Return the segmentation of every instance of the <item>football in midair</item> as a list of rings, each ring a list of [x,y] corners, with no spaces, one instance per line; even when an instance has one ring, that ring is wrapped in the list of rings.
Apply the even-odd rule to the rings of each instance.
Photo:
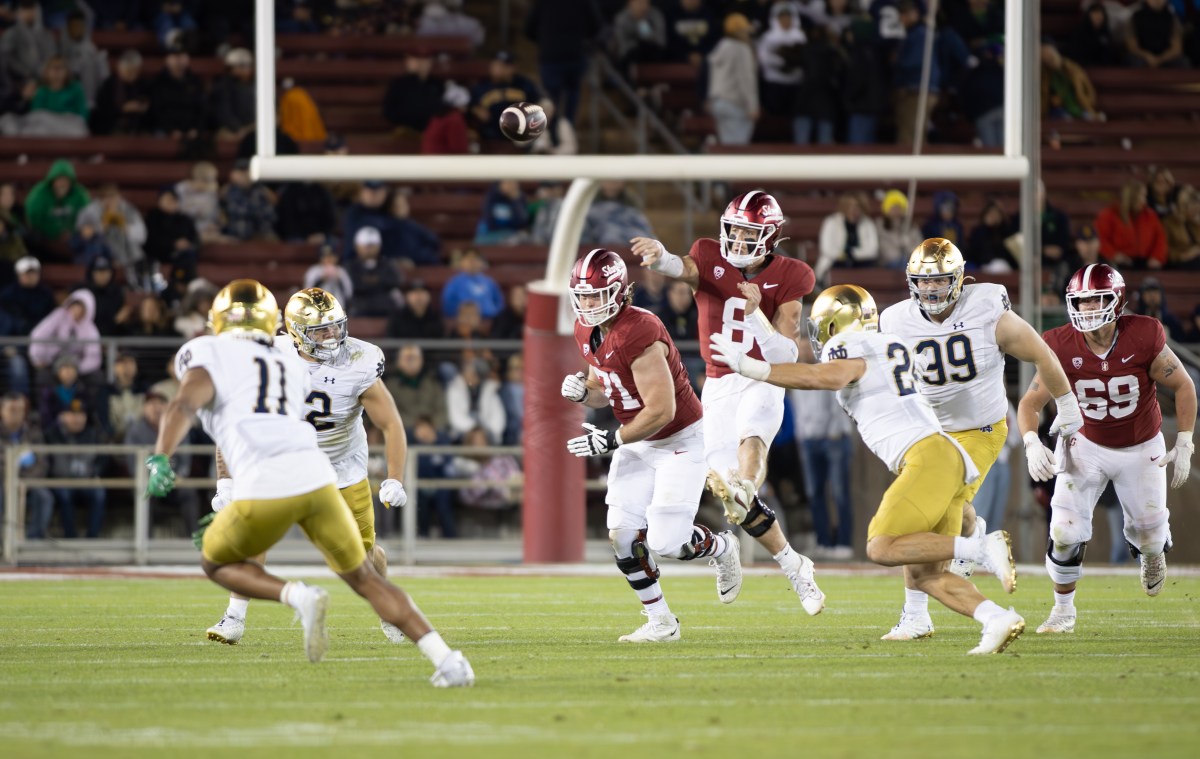
[[[504,136],[515,143],[522,144],[535,140],[543,134],[547,125],[547,117],[543,109],[537,104],[526,102],[519,102],[509,106],[500,114],[499,127]]]

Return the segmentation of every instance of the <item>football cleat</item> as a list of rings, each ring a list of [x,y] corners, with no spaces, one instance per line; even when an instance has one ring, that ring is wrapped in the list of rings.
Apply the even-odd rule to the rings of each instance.
[[[709,470],[707,481],[707,488],[721,503],[725,511],[727,521],[731,524],[741,524],[747,515],[750,507],[753,502],[754,491],[751,483],[741,480],[735,470],[731,470],[728,478],[723,477],[714,470]],[[749,492],[745,492],[748,486]]]
[[[307,586],[305,596],[296,612],[296,617],[300,619],[303,628],[305,652],[310,662],[317,663],[321,661],[328,647],[328,632],[326,626],[326,618],[329,600],[327,592],[323,588]]]
[[[981,640],[978,646],[967,653],[971,654],[989,654],[1002,652],[1023,633],[1025,626],[1025,620],[1010,607],[1008,610],[994,615],[984,623]]]
[[[1148,596],[1154,597],[1160,593],[1165,583],[1166,573],[1166,565],[1165,554],[1161,553],[1151,557],[1142,552],[1140,556],[1141,567],[1140,572],[1142,586]]]
[[[932,637],[935,632],[931,618],[927,612],[922,614],[910,613],[902,611],[901,618],[891,631],[881,637],[881,640],[892,641],[902,641],[922,639]]]
[[[632,633],[620,637],[618,642],[663,642],[680,640],[680,625],[677,618],[669,614],[651,614],[643,609],[643,613],[648,617],[648,621]]]
[[[447,655],[431,677],[430,681],[433,686],[441,688],[454,687],[468,687],[473,685],[475,681],[475,675],[469,663],[461,651],[454,650]]]
[[[1036,630],[1036,634],[1057,633],[1073,633],[1075,629],[1076,615],[1074,610],[1065,613],[1053,608],[1049,616]]]
[[[1001,530],[990,533],[983,538],[983,544],[981,548],[982,559],[979,563],[981,567],[994,574],[1000,581],[1005,591],[1010,594],[1015,591],[1017,582],[1015,563],[1011,551],[1011,541],[1009,535],[1006,531]]]
[[[728,548],[722,556],[710,559],[709,564],[715,567],[717,572],[716,582],[719,600],[725,604],[731,603],[738,597],[742,584],[742,570],[740,558],[740,543],[732,531],[726,531],[720,534],[725,538]]]
[[[217,624],[207,629],[207,639],[216,642],[229,645],[236,645],[243,637],[245,626],[245,621],[226,614]]]
[[[381,628],[383,633],[389,642],[396,644],[402,643],[406,640],[403,632],[396,626],[381,619]]]
[[[823,609],[826,596],[819,588],[815,581],[815,568],[812,561],[806,556],[800,554],[800,565],[797,571],[787,573],[788,578],[801,601],[804,610],[811,616],[819,614]]]

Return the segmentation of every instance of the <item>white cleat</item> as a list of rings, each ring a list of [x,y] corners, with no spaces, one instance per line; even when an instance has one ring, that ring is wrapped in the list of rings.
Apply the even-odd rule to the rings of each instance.
[[[725,604],[731,604],[738,596],[743,583],[740,556],[740,543],[737,537],[730,531],[726,531],[720,534],[725,538],[728,548],[722,556],[710,559],[709,564],[716,568],[717,575],[716,582],[719,600]]]
[[[648,617],[648,621],[632,633],[620,637],[618,642],[636,642],[634,643],[676,641],[680,639],[680,625],[678,619],[672,615],[666,614],[653,615],[643,609],[643,613]]]
[[[328,647],[328,636],[326,621],[329,599],[327,592],[323,588],[306,586],[304,599],[296,613],[302,624],[304,636],[304,650],[310,662],[317,663],[321,661]]]
[[[1025,620],[1010,607],[1007,611],[995,615],[984,623],[981,640],[978,646],[967,653],[974,655],[998,653],[1003,651],[1022,634],[1025,628]]]
[[[468,687],[473,685],[475,681],[475,675],[469,663],[461,651],[453,650],[436,669],[430,680],[432,685],[439,688],[458,687]]]
[[[1140,557],[1141,568],[1140,573],[1142,586],[1148,596],[1154,597],[1158,595],[1164,586],[1167,572],[1165,554],[1159,554],[1152,556],[1142,553]]]
[[[927,612],[923,614],[913,614],[902,611],[901,618],[891,631],[881,637],[881,640],[892,641],[905,641],[922,639],[932,637],[935,632],[931,618]]]
[[[1036,630],[1037,634],[1068,634],[1075,632],[1076,615],[1073,610],[1069,614],[1052,609],[1049,617]]]
[[[794,590],[800,598],[804,610],[811,616],[815,616],[823,610],[826,596],[819,588],[815,581],[815,568],[812,561],[806,556],[800,555],[801,565],[796,573],[787,573],[788,578]]]
[[[751,484],[739,479],[736,470],[731,470],[728,478],[723,477],[714,470],[709,469],[706,485],[708,489],[721,503],[725,511],[727,521],[731,524],[740,525],[747,515],[753,496],[753,490],[747,498],[744,487]]]
[[[405,642],[405,637],[402,631],[396,626],[381,619],[381,629],[388,641],[394,644],[399,644]]]
[[[988,534],[983,538],[981,567],[994,574],[1000,581],[1005,591],[1010,594],[1015,591],[1017,583],[1016,569],[1011,550],[1011,541],[1009,535],[1006,531],[1001,530]]]
[[[216,642],[229,645],[236,645],[243,637],[245,626],[244,619],[240,619],[225,614],[219,622],[207,630],[207,639]]]

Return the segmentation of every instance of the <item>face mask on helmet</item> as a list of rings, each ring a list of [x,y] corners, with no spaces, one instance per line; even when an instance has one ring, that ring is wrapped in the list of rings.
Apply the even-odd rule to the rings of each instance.
[[[293,334],[299,337],[300,349],[305,353],[320,361],[331,361],[341,349],[348,335],[347,319],[343,318],[337,321],[316,325],[305,325],[292,321],[290,326]]]
[[[908,283],[910,292],[917,301],[921,309],[931,314],[940,314],[956,302],[961,293],[963,270],[960,268],[950,273],[924,274],[908,274]]]
[[[1091,332],[1116,321],[1119,298],[1113,290],[1102,291],[1088,291],[1066,294],[1067,309],[1073,327],[1080,332]]]
[[[766,225],[726,218],[722,218],[720,243],[722,256],[732,265],[738,268],[743,268],[754,265],[770,253],[766,245],[770,232]]]
[[[578,320],[585,326],[592,327],[600,325],[615,316],[619,311],[622,304],[617,300],[617,296],[623,284],[618,280],[602,288],[595,288],[587,284],[581,284],[571,289],[572,305]]]

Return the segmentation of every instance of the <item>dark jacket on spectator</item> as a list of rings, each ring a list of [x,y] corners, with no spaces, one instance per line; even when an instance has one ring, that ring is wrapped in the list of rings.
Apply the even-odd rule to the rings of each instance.
[[[711,51],[721,36],[720,26],[712,9],[705,3],[694,11],[685,11],[678,2],[674,2],[665,10],[667,29],[667,53],[671,60],[678,62],[686,62],[691,54],[695,53],[703,57]]]
[[[189,70],[182,79],[176,79],[164,68],[153,80],[150,87],[151,107],[149,113],[149,122],[152,128],[160,132],[168,133],[174,131],[186,132],[191,130],[204,131],[207,126],[207,117],[204,84],[198,76]]]
[[[394,293],[399,289],[403,282],[401,275],[392,261],[382,258],[376,260],[373,266],[369,266],[357,258],[343,265],[350,276],[354,291],[354,296],[350,308],[351,315],[372,316],[388,316],[397,308]]]
[[[145,219],[147,238],[144,251],[151,260],[160,263],[170,263],[176,249],[175,244],[178,239],[188,239],[194,247],[198,245],[199,238],[193,219],[180,211],[169,215],[156,206],[148,212]]]
[[[442,100],[445,87],[444,81],[431,77],[424,79],[410,72],[390,80],[383,102],[383,114],[387,121],[397,127],[406,127],[418,132],[423,132],[431,119],[443,110]]]
[[[89,117],[89,126],[93,135],[127,134],[136,134],[145,131],[149,117],[150,110],[130,112],[122,111],[125,104],[134,101],[143,100],[149,102],[151,93],[151,86],[147,79],[140,77],[132,82],[127,82],[114,73],[102,83],[96,96],[96,104]]]
[[[214,127],[237,131],[254,122],[256,109],[254,81],[245,82],[226,75],[214,84],[212,95],[212,108]]]
[[[394,338],[423,339],[435,339],[443,337],[444,328],[442,319],[436,305],[432,302],[424,315],[418,315],[412,312],[408,306],[392,312],[387,322],[387,336]]]
[[[1109,26],[1107,12],[1102,4],[1098,2],[1094,4],[1104,13],[1105,23],[1098,28],[1094,27],[1086,16],[1085,10],[1085,16],[1072,31],[1063,52],[1069,58],[1082,66],[1108,66],[1123,65],[1124,57],[1114,43]]]
[[[861,39],[856,36],[851,44],[846,46],[846,64],[844,85],[842,89],[842,102],[847,113],[862,115],[879,115],[885,111],[888,103],[888,92],[885,80],[880,75],[880,58],[877,44],[873,37],[873,30],[862,29],[866,24],[854,26],[854,32],[870,34],[869,38]]]
[[[598,32],[601,25],[599,13],[592,0],[576,0],[570,3],[559,0],[536,0],[526,17],[525,36],[538,45],[538,59],[540,63],[567,63],[584,61],[587,51],[587,44]]]
[[[330,236],[336,232],[337,223],[336,210],[332,196],[324,186],[313,182],[286,183],[280,192],[276,212],[277,217],[276,228],[279,237],[285,241],[304,240],[311,235],[321,233]]]
[[[56,303],[54,292],[41,282],[31,288],[22,287],[19,282],[14,282],[0,292],[0,308],[11,316],[14,322],[14,334],[28,335],[32,329],[55,309]]]
[[[382,239],[381,256],[391,259],[407,259],[418,265],[435,265],[441,263],[440,255],[441,241],[435,233],[420,223],[406,218],[391,217],[380,230]]]
[[[101,335],[107,336],[120,333],[115,319],[119,311],[124,307],[126,295],[125,288],[118,284],[115,274],[105,287],[100,287],[95,284],[93,277],[96,258],[88,266],[86,280],[72,287],[71,291],[86,289],[94,295],[96,307],[94,321]]]

